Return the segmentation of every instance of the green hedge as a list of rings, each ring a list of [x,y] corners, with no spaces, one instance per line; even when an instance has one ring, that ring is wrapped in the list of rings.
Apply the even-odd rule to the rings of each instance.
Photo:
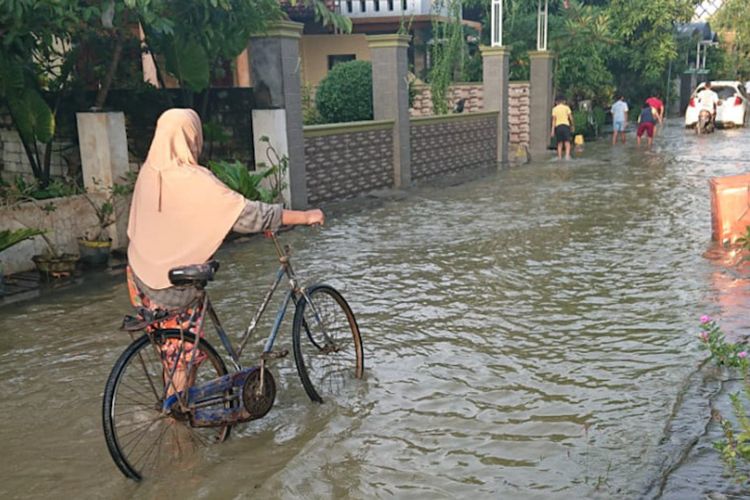
[[[349,62],[336,64],[329,72],[319,85],[316,94],[316,106],[320,115],[326,123],[333,123],[369,120],[373,120],[372,87],[372,67],[369,61],[351,61]]]

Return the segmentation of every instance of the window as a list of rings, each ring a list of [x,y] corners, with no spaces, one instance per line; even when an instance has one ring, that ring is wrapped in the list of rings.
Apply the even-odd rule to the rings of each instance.
[[[380,0],[374,0],[374,10],[376,11],[380,11]]]
[[[366,12],[366,4],[365,0],[360,0],[360,10],[362,13]]]
[[[353,11],[353,1],[351,0],[347,0],[346,3],[347,12],[350,13],[354,12]]]
[[[341,63],[356,60],[356,54],[338,54],[336,55],[328,55],[328,70],[332,69],[335,65]]]
[[[402,10],[405,11],[407,10],[407,0],[402,0]]]
[[[392,0],[387,0],[388,8],[389,11],[393,11],[394,9],[394,1]]]

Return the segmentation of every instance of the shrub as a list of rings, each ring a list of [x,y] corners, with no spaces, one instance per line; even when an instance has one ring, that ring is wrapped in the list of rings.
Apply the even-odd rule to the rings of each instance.
[[[595,138],[595,130],[590,122],[589,117],[589,112],[581,110],[577,110],[573,112],[573,117],[575,125],[575,134],[582,134],[587,139],[591,139]]]
[[[371,63],[367,61],[352,61],[336,64],[318,86],[316,94],[316,106],[321,116],[326,123],[332,123],[367,120],[373,119],[372,88],[372,70]]]

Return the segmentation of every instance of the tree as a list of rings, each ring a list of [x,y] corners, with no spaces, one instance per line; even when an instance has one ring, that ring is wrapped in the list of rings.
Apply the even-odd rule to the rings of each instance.
[[[71,35],[78,21],[78,5],[74,2],[59,2],[52,0],[19,0],[0,4],[0,37],[2,41],[0,55],[0,105],[8,110],[20,138],[33,173],[43,189],[49,184],[52,140],[55,133],[55,113],[60,101],[60,92],[68,82],[72,67],[70,53]],[[50,107],[43,96],[44,91],[58,92],[58,96]]]
[[[675,24],[687,21],[691,18],[695,4],[695,0],[611,0],[607,9],[610,17],[611,29],[617,42],[608,56],[608,67],[615,77],[615,82],[620,89],[626,89],[630,93],[641,94],[651,88],[658,88],[662,86],[669,63],[678,56],[678,43],[676,39]]]
[[[729,70],[727,76],[733,79],[750,79],[750,0],[725,0],[722,7],[717,13],[714,19],[716,28],[721,32],[721,45],[727,52]]]
[[[606,64],[607,53],[615,41],[611,35],[609,11],[603,8],[571,2],[563,14],[564,22],[555,28],[551,46],[557,54],[558,63],[555,76],[557,87],[573,102],[584,99],[591,99],[603,103],[609,101],[613,92],[612,84],[613,76]]]

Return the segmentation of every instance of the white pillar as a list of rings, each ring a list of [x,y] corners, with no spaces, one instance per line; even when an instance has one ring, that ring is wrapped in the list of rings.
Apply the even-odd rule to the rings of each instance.
[[[129,162],[124,114],[120,112],[98,112],[94,113],[76,113],[84,188],[89,192],[101,192],[108,193],[114,184],[122,184],[129,170]],[[113,248],[119,248],[124,247],[127,241],[126,229],[127,213],[122,206],[115,210],[115,224],[109,227],[109,231],[113,241]],[[118,203],[123,203],[123,200],[114,200]]]

